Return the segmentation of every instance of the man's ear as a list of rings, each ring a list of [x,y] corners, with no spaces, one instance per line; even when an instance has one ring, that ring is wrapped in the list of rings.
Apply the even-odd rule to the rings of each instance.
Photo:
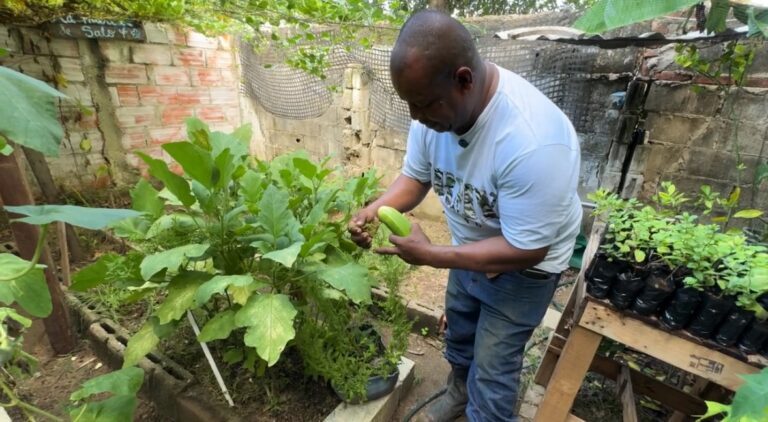
[[[459,87],[463,91],[468,91],[472,88],[474,81],[474,75],[472,71],[469,67],[461,67],[457,69],[454,75]]]

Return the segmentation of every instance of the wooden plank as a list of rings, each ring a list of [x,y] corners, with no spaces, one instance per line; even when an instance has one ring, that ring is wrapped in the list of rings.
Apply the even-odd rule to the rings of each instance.
[[[635,397],[630,373],[628,367],[623,365],[620,370],[619,376],[617,380],[617,388],[622,406],[623,422],[638,422],[637,412],[635,402]]]
[[[689,391],[690,394],[698,397],[699,395],[706,387],[710,382],[704,378],[696,377],[696,381]],[[687,414],[678,410],[673,413],[668,422],[684,422],[688,420],[690,414]],[[704,414],[702,413],[695,413],[698,414]]]
[[[65,223],[61,222],[57,222],[57,235],[59,244],[61,275],[63,284],[67,287],[71,285],[71,278],[70,259],[67,240],[67,232]]]
[[[633,385],[633,390],[636,395],[643,395],[659,401],[665,406],[676,411],[689,415],[703,414],[706,410],[706,406],[702,400],[679,389],[656,379],[639,371],[629,368],[630,377]],[[617,380],[622,366],[620,363],[610,358],[599,355],[596,355],[590,367],[590,371],[594,372],[612,380]]]
[[[620,313],[594,302],[588,301],[579,323],[583,327],[668,363],[688,372],[724,386],[732,390],[737,389],[744,381],[737,375],[757,373],[759,369],[724,354],[683,339],[660,330],[631,317]]]
[[[601,340],[602,336],[585,328],[577,326],[572,331],[554,370],[553,374],[537,412],[534,422],[563,422],[567,420],[576,395],[580,387]]]
[[[572,414],[569,414],[567,420],[566,418],[566,422],[585,422],[584,420]]]
[[[582,265],[574,290],[576,297],[575,320],[578,320],[583,309],[584,298],[586,297],[586,284],[585,280],[586,272],[595,256],[599,248],[600,242],[606,227],[605,223],[600,221],[595,221],[583,255]]]

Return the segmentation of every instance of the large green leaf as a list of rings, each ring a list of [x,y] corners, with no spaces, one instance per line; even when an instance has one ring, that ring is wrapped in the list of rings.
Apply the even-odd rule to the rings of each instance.
[[[111,253],[105,254],[99,257],[96,261],[81,269],[73,275],[70,289],[76,291],[84,291],[102,284],[117,282],[127,282],[131,284],[139,284],[143,281],[140,271],[140,265],[144,256],[136,252],[132,252],[122,255]]]
[[[298,222],[288,206],[289,198],[288,192],[279,189],[271,184],[265,191],[259,204],[260,211],[257,220],[259,224],[268,234],[272,236],[273,242],[281,236],[286,236],[298,226]]]
[[[170,324],[162,325],[158,323],[158,318],[153,316],[148,319],[145,323],[129,340],[126,348],[124,352],[124,357],[123,368],[134,366],[145,356],[155,348],[161,339],[166,337],[174,330],[174,324]]]
[[[765,401],[768,396],[768,368],[763,368],[760,373],[748,375],[739,375],[746,381],[737,390],[732,402],[730,415],[733,421],[764,421],[768,420],[768,402]]]
[[[302,246],[305,243],[301,241],[300,242],[296,242],[286,248],[269,252],[263,255],[262,258],[272,260],[278,262],[287,268],[291,268],[298,257],[299,253],[301,252]]]
[[[737,212],[732,216],[735,218],[742,218],[749,219],[756,218],[762,216],[764,212],[760,210],[756,209],[745,209]]]
[[[705,401],[707,408],[707,412],[703,415],[700,416],[697,420],[697,422],[725,412],[730,412],[730,406],[722,404],[717,402],[711,401]]]
[[[221,294],[230,286],[238,287],[247,286],[254,282],[252,275],[217,275],[207,281],[199,287],[195,295],[195,302],[197,306],[201,306],[209,301],[214,294]]]
[[[237,128],[232,134],[233,137],[240,141],[240,143],[245,145],[249,145],[253,134],[252,126],[249,122]]]
[[[611,29],[617,28],[644,21],[695,5],[701,0],[599,0],[579,19],[574,23],[574,27],[588,33],[601,33]]]
[[[9,253],[2,253],[0,256],[0,279],[7,279],[23,272],[30,266],[30,262]],[[41,265],[37,266],[41,268],[45,267]]]
[[[11,281],[0,282],[0,302],[9,305],[14,302],[18,303],[23,309],[33,316],[42,318],[48,316],[52,310],[52,305],[50,293],[45,278],[43,270],[35,268],[24,275]]]
[[[199,228],[206,223],[200,218],[182,213],[174,213],[163,215],[153,222],[147,231],[145,235],[148,240],[170,229],[172,229],[178,232],[190,232]]]
[[[753,7],[749,7],[747,11],[749,27],[749,35],[752,36],[759,34],[762,34],[762,36],[768,38],[768,9],[757,9]]]
[[[86,403],[69,411],[70,418],[74,421],[81,422],[132,422],[134,419],[133,415],[137,404],[136,396],[132,395],[116,395],[101,401]]]
[[[162,304],[157,309],[155,314],[158,318],[160,324],[164,324],[181,318],[186,311],[193,307],[195,299],[195,293],[202,284],[210,278],[210,274],[202,272],[195,272],[192,271],[180,273],[171,280],[168,287],[168,293]]]
[[[107,392],[117,395],[135,395],[139,390],[143,382],[144,374],[143,370],[135,366],[131,366],[102,375],[91,379],[85,382],[82,387],[71,394],[70,400],[81,400],[96,394]]]
[[[13,220],[38,225],[47,224],[56,221],[61,221],[71,225],[95,230],[102,229],[113,223],[126,218],[134,217],[140,215],[138,211],[123,209],[93,208],[68,205],[25,205],[23,206],[5,206],[6,210],[10,212],[27,216]]]
[[[218,180],[218,175],[214,173],[214,169],[213,160],[210,153],[204,149],[190,142],[183,142],[165,143],[162,147],[173,159],[179,163],[184,170],[186,174],[210,190]]]
[[[235,324],[240,327],[249,327],[244,337],[245,344],[255,348],[259,356],[267,362],[268,366],[274,365],[279,359],[280,355],[289,341],[295,337],[293,322],[297,313],[288,296],[280,294],[253,295],[243,308],[235,314]]]
[[[209,248],[209,244],[188,244],[145,257],[141,264],[141,274],[144,280],[148,280],[155,274],[164,269],[175,271],[190,258],[194,258],[202,256]]]
[[[102,401],[88,402],[69,411],[73,421],[112,422],[132,422],[136,403],[136,396],[143,382],[144,371],[137,367],[131,366],[93,378],[85,382],[81,388],[71,394],[70,401],[76,402],[103,393],[111,393],[112,396]]]
[[[727,28],[726,20],[731,7],[728,0],[712,0],[710,11],[706,20],[706,30],[711,33],[718,33],[726,30]]]
[[[0,104],[0,135],[21,145],[31,148],[49,156],[59,156],[59,146],[64,135],[59,118],[59,111],[57,107],[57,98],[68,98],[67,96],[41,81],[15,71],[6,67],[0,66],[0,98],[4,99]]]
[[[132,202],[132,206],[134,210],[145,213],[154,218],[158,218],[162,215],[165,203],[158,195],[158,191],[153,188],[143,177],[131,191]]]
[[[265,176],[263,173],[259,173],[249,169],[240,180],[241,194],[246,202],[256,204],[260,202],[264,190],[263,183]]]
[[[0,154],[5,156],[9,156],[13,153],[13,149],[10,145],[7,140],[4,136],[0,135]]]
[[[235,326],[235,310],[229,309],[215,315],[212,319],[207,322],[201,331],[197,341],[204,342],[209,342],[214,340],[228,338]]]
[[[371,301],[371,288],[368,271],[366,267],[360,264],[351,262],[341,266],[328,266],[318,272],[318,276],[333,287],[337,289],[345,291],[348,297],[356,303],[367,303]]]
[[[186,207],[190,207],[196,201],[191,192],[189,184],[184,178],[170,171],[164,161],[153,158],[141,152],[135,152],[149,167],[150,174],[159,180],[163,182],[166,188],[171,193]]]
[[[244,142],[236,137],[232,135],[221,132],[212,132],[210,135],[210,140],[212,148],[212,155],[217,158],[225,149],[229,149],[230,153],[235,157],[246,157],[249,153],[248,142]]]

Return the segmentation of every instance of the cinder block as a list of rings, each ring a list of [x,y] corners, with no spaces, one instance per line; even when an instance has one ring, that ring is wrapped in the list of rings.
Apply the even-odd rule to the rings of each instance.
[[[158,85],[185,86],[189,86],[190,84],[188,69],[184,67],[170,66],[153,66],[152,71],[154,82]]]
[[[220,86],[224,85],[221,74],[221,71],[218,69],[200,68],[191,68],[190,71],[192,77],[191,80],[193,86]]]
[[[146,66],[137,64],[107,64],[105,71],[105,80],[107,83],[126,84],[146,84],[148,81]]]
[[[135,44],[131,46],[132,62],[140,64],[167,65],[171,65],[171,49],[166,45],[140,44]]]
[[[79,57],[79,49],[78,44],[76,40],[68,39],[54,38],[49,41],[49,47],[52,54],[58,57]]]
[[[173,65],[178,66],[196,66],[201,67],[205,66],[205,50],[198,48],[174,48],[172,56],[173,56]]]
[[[82,69],[80,59],[76,58],[68,58],[60,57],[57,59],[61,70],[61,74],[64,79],[69,82],[83,82],[85,79]]]
[[[148,106],[141,106],[139,107],[121,107],[116,109],[116,115],[119,125],[123,128],[141,126],[150,126],[156,122],[155,115],[155,111],[154,107]]]
[[[206,50],[206,66],[210,68],[231,68],[234,64],[234,60],[232,51],[220,50]]]
[[[650,139],[660,142],[687,145],[691,143],[692,139],[702,135],[707,130],[708,124],[708,119],[703,117],[690,117],[677,115],[653,113],[649,113],[645,125],[645,127],[649,134]]]
[[[99,49],[102,55],[103,55],[107,62],[114,63],[120,63],[125,64],[130,63],[130,51],[131,43],[119,41],[98,41]]]
[[[214,49],[218,48],[218,42],[217,38],[211,38],[199,33],[192,31],[188,31],[186,37],[187,45],[191,47],[203,48],[210,49]]]
[[[680,114],[706,116],[714,116],[716,111],[721,107],[722,99],[716,87],[703,87],[700,92],[694,92],[690,85],[676,85],[678,86],[653,84],[647,98],[645,105],[645,110],[651,112],[664,112]]]
[[[152,43],[166,44],[170,42],[165,27],[161,24],[146,22],[143,24],[147,42]]]

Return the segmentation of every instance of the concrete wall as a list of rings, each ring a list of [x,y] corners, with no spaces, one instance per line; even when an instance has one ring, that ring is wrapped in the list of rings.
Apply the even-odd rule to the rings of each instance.
[[[741,207],[768,208],[768,182],[753,187],[756,167],[768,161],[768,53],[764,44],[758,43],[756,59],[751,69],[744,89],[720,89],[711,81],[682,70],[673,63],[674,51],[670,46],[645,52],[638,79],[647,82],[649,89],[638,127],[645,131],[642,145],[638,145],[632,159],[623,195],[647,198],[655,192],[661,181],[670,180],[686,192],[695,193],[703,183],[726,196],[736,184],[742,188]],[[705,47],[703,54],[718,54],[719,46]],[[612,186],[612,181],[605,179],[605,186]],[[611,160],[614,168],[619,154]],[[738,170],[739,163],[744,165],[743,171]],[[693,85],[700,86],[695,91]]]

